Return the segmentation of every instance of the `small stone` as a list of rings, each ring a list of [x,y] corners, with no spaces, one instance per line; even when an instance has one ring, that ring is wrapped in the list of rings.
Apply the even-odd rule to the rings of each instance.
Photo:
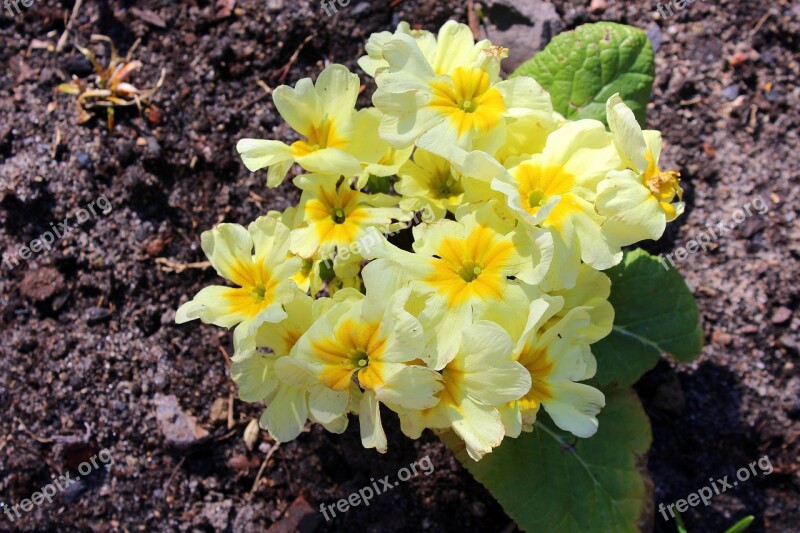
[[[162,326],[172,325],[175,319],[176,313],[174,309],[167,309],[161,316],[160,320]]]
[[[108,309],[95,307],[92,307],[87,310],[85,317],[86,323],[91,326],[97,325],[106,321],[111,317],[111,313]]]
[[[782,346],[788,349],[796,351],[798,350],[797,340],[789,335],[782,335],[779,340]]]
[[[58,270],[51,268],[41,268],[27,273],[20,284],[20,293],[34,301],[40,302],[48,299],[55,294],[58,289],[64,287],[64,279]]]
[[[320,512],[311,507],[309,503],[300,495],[291,505],[286,511],[281,519],[270,527],[266,533],[288,533],[292,532],[309,533],[316,530],[322,520],[322,516]]]
[[[254,457],[249,459],[246,455],[240,454],[232,457],[227,461],[229,467],[235,470],[246,470],[259,467],[260,463],[258,459]]]
[[[663,42],[663,35],[660,27],[656,23],[652,23],[646,28],[645,32],[647,36],[651,43],[654,52],[658,52]]]
[[[729,346],[732,342],[732,336],[728,333],[716,330],[712,335],[712,340],[721,344],[725,346]]]
[[[739,90],[738,86],[734,84],[735,85],[730,85],[725,87],[722,91],[723,96],[729,100],[733,100],[737,98],[739,94]]]
[[[727,60],[731,66],[736,67],[748,61],[749,55],[742,51],[737,51]]]
[[[233,522],[232,530],[238,533],[253,533],[262,531],[256,525],[260,510],[260,506],[253,504],[244,504],[246,505],[237,506],[236,515]]]
[[[91,170],[93,166],[92,158],[86,153],[78,150],[75,154],[76,160],[80,167],[86,170]]]
[[[787,322],[791,319],[792,315],[792,311],[786,307],[782,306],[776,309],[772,317],[772,323],[778,325],[783,324]]]
[[[153,378],[152,382],[156,390],[162,391],[166,388],[167,382],[167,376],[161,372],[157,372]]]
[[[351,16],[355,16],[365,12],[369,10],[370,6],[369,2],[359,2],[354,8],[351,12]]]
[[[177,398],[172,395],[165,396],[157,393],[155,397],[156,413],[156,418],[159,423],[161,431],[168,443],[180,447],[186,447],[206,437],[208,433],[205,429],[198,425],[195,417],[187,414],[180,407]]]
[[[214,530],[218,531],[222,531],[227,529],[233,507],[233,502],[230,500],[224,500],[226,501],[209,503],[203,505],[202,515]]]
[[[592,0],[589,7],[589,11],[592,13],[599,13],[603,12],[607,8],[607,4],[606,0]]]
[[[259,445],[259,452],[266,455],[272,449],[272,445],[270,443],[266,442],[261,442]]]
[[[753,324],[749,324],[744,326],[738,330],[738,333],[746,335],[750,334],[754,334],[758,332],[759,331],[758,326],[757,326]]]
[[[159,159],[162,154],[162,150],[157,140],[151,136],[146,137],[146,143],[147,147],[148,157],[154,159]]]

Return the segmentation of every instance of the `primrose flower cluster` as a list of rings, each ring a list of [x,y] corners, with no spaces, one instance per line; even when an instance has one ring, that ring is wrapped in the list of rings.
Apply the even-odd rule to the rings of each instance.
[[[475,43],[468,26],[448,21],[436,35],[400,24],[396,31],[373,34],[358,65],[375,80],[374,108],[356,109],[360,78],[342,65],[330,65],[318,77],[275,89],[274,105],[300,139],[290,144],[276,140],[242,139],[237,147],[249,171],[267,170],[268,187],[281,186],[295,163],[305,172],[292,180],[303,192],[298,206],[265,215],[246,227],[226,223],[202,235],[202,248],[218,274],[236,286],[208,286],[177,311],[177,323],[195,319],[235,330],[231,373],[243,400],[267,404],[260,423],[279,442],[295,439],[309,420],[339,434],[347,428],[350,414],[358,415],[363,446],[385,452],[388,446],[381,418],[394,411],[406,436],[417,439],[424,429],[452,430],[464,440],[469,455],[476,461],[508,438],[532,429],[542,407],[558,427],[584,439],[596,433],[605,395],[584,382],[595,375],[597,364],[590,346],[611,331],[610,279],[600,272],[621,262],[623,246],[662,236],[666,224],[683,212],[678,174],[659,169],[660,132],[641,130],[628,106],[616,95],[606,103],[610,132],[597,120],[568,121],[554,111],[549,94],[530,77],[500,78],[500,64],[508,51],[485,40]],[[412,226],[413,244],[404,248],[386,238]]]

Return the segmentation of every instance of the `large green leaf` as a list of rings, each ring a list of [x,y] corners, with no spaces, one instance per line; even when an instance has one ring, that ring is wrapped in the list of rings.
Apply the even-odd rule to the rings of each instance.
[[[533,77],[551,94],[555,110],[570,119],[592,118],[606,123],[605,106],[609,97],[618,92],[634,112],[640,124],[645,125],[646,107],[650,98],[655,72],[653,49],[645,33],[635,27],[609,22],[599,22],[583,25],[572,31],[561,33],[552,40],[544,50],[518,68],[511,76],[525,75]]]
[[[606,395],[606,406],[598,416],[599,430],[591,439],[579,439],[558,429],[542,411],[532,433],[525,433],[516,439],[506,438],[500,446],[477,463],[466,455],[462,441],[453,432],[442,437],[473,476],[487,488],[521,529],[528,531],[545,531],[549,533],[606,532],[624,533],[638,531],[652,516],[651,485],[646,469],[646,456],[652,439],[649,421],[634,391],[616,389]]]
[[[591,347],[598,361],[597,381],[603,385],[616,382],[624,386],[631,386],[646,372],[655,366],[662,351],[683,362],[690,362],[698,357],[703,345],[703,332],[695,299],[677,270],[663,268],[666,263],[639,249],[626,254],[621,264],[605,272],[612,281],[610,300],[615,310],[615,318],[612,334]]]

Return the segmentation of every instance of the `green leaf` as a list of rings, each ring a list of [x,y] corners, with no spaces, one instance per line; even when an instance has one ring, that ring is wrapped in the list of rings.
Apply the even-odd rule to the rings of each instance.
[[[695,299],[677,270],[664,268],[668,264],[642,250],[638,249],[626,254],[621,264],[604,272],[610,277],[612,284],[609,300],[615,309],[615,319],[612,334],[591,347],[598,361],[597,381],[603,386],[616,381],[623,386],[631,386],[646,372],[655,366],[662,351],[683,362],[691,362],[698,357],[703,345],[703,332]]]
[[[676,516],[675,516],[677,531],[679,533],[688,533],[688,531],[679,512],[676,512]]]
[[[569,119],[592,118],[606,123],[605,105],[609,97],[618,92],[626,103],[630,106],[640,124],[645,125],[647,103],[650,98],[655,72],[654,56],[651,44],[643,31],[630,26],[608,22],[581,25],[573,31],[561,33],[552,40],[544,50],[518,68],[511,76],[531,76],[551,94],[555,110]]]
[[[454,433],[443,435],[442,440],[455,451],[458,458],[477,480],[486,487],[520,528],[526,531],[545,531],[549,533],[598,532],[612,531],[619,533],[640,531],[639,524],[644,523],[652,512],[652,506],[648,504],[652,497],[649,476],[646,471],[646,455],[652,439],[649,421],[635,393],[629,389],[608,393],[606,406],[598,416],[599,432],[591,439],[579,439],[558,429],[542,410],[532,433],[524,433],[517,439],[508,438],[496,449],[478,462],[472,461],[466,454],[463,443]]]
[[[381,177],[373,175],[370,175],[368,179],[367,186],[370,194],[374,194],[379,193],[388,194],[390,191],[390,181],[389,177]]]
[[[729,528],[725,533],[741,533],[748,529],[752,522],[754,521],[755,517],[751,515],[744,518]]]

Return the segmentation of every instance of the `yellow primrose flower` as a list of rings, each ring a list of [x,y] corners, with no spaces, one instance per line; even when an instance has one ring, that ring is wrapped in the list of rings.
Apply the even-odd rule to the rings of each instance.
[[[452,146],[471,151],[474,143],[480,143],[483,149],[492,151],[502,145],[506,138],[506,119],[535,114],[552,116],[552,106],[549,95],[531,78],[523,76],[504,81],[499,79],[499,64],[508,51],[497,47],[482,47],[476,55],[472,46],[469,53],[454,54],[446,59],[442,57],[441,72],[437,72],[415,39],[400,32],[382,46],[382,55],[389,66],[379,69],[376,80],[378,88],[373,97],[373,104],[384,113],[380,128],[380,136],[395,148],[405,148],[412,144],[445,158]],[[467,27],[453,23],[447,26],[447,39],[467,37],[471,45],[473,41]],[[436,49],[448,50],[454,47],[440,39]]]
[[[550,116],[540,113],[525,116],[508,122],[506,140],[497,150],[490,154],[501,164],[507,168],[513,167],[534,154],[541,153],[544,149],[548,136],[567,121],[560,114],[553,112]],[[488,151],[478,143],[475,147],[476,150]]]
[[[363,446],[385,453],[387,448],[386,437],[382,428],[379,403],[411,409],[425,409],[434,406],[438,401],[434,394],[442,388],[437,373],[416,363],[422,351],[422,327],[418,320],[403,309],[410,293],[408,289],[392,292],[387,291],[382,282],[382,273],[376,269],[365,270],[364,279],[368,297],[364,298],[355,290],[345,289],[336,294],[348,293],[348,299],[336,304],[312,326],[296,345],[296,357],[327,387],[343,394],[352,395],[351,384],[355,381],[363,391],[358,408]]]
[[[430,410],[400,410],[401,426],[405,434],[412,438],[419,438],[424,428],[441,429],[450,427],[465,441],[467,453],[476,462],[500,444],[505,435],[505,429],[498,409],[523,397],[531,387],[531,377],[521,363],[512,360],[512,340],[506,332],[495,323],[482,321],[469,326],[463,332],[458,353],[441,371],[444,387],[438,394],[440,402]]]
[[[409,211],[422,211],[433,216],[424,218],[425,223],[445,217],[447,213],[456,214],[460,208],[472,209],[494,199],[504,200],[504,196],[491,188],[491,180],[484,178],[471,167],[458,164],[459,158],[463,159],[467,153],[452,147],[449,160],[421,149],[415,149],[413,161],[409,161],[397,172],[398,180],[394,189],[403,196],[399,207]],[[504,213],[502,218],[514,218],[503,208]]]
[[[291,357],[263,353],[251,347],[239,351],[231,360],[231,377],[239,387],[239,396],[241,400],[249,402],[263,402],[267,405],[259,420],[260,427],[268,431],[271,437],[278,442],[288,442],[298,437],[303,430],[308,420],[320,424],[332,433],[342,433],[346,429],[349,421],[346,413],[348,402],[347,396],[328,389],[301,367],[283,364],[291,362]]]
[[[548,270],[552,257],[552,239],[546,232],[508,231],[507,223],[499,219],[488,205],[473,211],[468,211],[456,221],[446,220],[414,227],[414,253],[407,252],[393,246],[380,235],[372,231],[364,241],[364,257],[385,259],[378,262],[384,271],[393,270],[403,276],[417,293],[431,296],[431,306],[442,314],[441,323],[438,327],[438,353],[433,367],[440,370],[454,357],[460,342],[460,330],[473,322],[473,314],[480,314],[485,307],[495,305],[506,300],[514,278],[532,285],[540,283]]]
[[[315,300],[306,294],[300,294],[285,306],[288,317],[279,323],[266,323],[260,326],[255,336],[255,345],[238,350],[231,361],[231,377],[239,387],[239,396],[243,401],[252,402],[264,401],[267,406],[260,420],[260,424],[277,442],[287,442],[296,438],[302,431],[308,419],[323,426],[331,432],[340,433],[345,430],[348,422],[346,411],[348,400],[347,396],[328,389],[310,375],[280,359],[288,359],[298,339],[310,328],[311,324],[333,304],[333,300],[326,298]],[[257,348],[268,348],[272,353],[263,353]]]
[[[592,344],[604,338],[612,332],[615,314],[614,309],[608,300],[611,290],[611,280],[604,274],[583,263],[579,268],[576,284],[571,288],[551,288],[546,279],[540,286],[541,290],[553,297],[558,296],[564,299],[563,307],[555,313],[544,327],[550,327],[563,318],[573,309],[579,308],[587,312],[590,319],[589,323],[577,331],[588,344]]]
[[[273,100],[278,111],[287,122],[302,138],[290,145],[274,140],[246,138],[239,141],[237,147],[245,165],[252,172],[265,168],[269,169],[267,182],[269,187],[279,187],[294,162],[309,172],[337,175],[358,176],[368,165],[376,165],[396,155],[387,144],[377,141],[377,128],[382,118],[378,111],[370,109],[356,111],[355,106],[360,86],[359,78],[342,65],[331,65],[320,74],[315,85],[310,78],[301,79],[294,89],[287,86],[279,86],[273,93]],[[397,169],[404,161],[400,157],[395,163]],[[370,167],[374,174],[379,171],[377,167]]]
[[[292,243],[290,251],[302,257],[325,259],[331,258],[336,250],[351,249],[369,227],[375,227],[387,232],[392,226],[393,221],[408,220],[411,215],[396,207],[399,198],[384,194],[367,194],[351,189],[348,180],[344,180],[339,186],[327,176],[313,175],[303,175],[294,181],[303,192],[299,208],[303,214],[305,224],[291,232]],[[351,253],[359,254],[356,249]]]
[[[590,350],[587,340],[580,332],[586,330],[590,323],[589,313],[582,309],[572,309],[559,319],[555,317],[563,308],[564,298],[544,296],[532,302],[528,314],[506,313],[501,318],[503,324],[517,339],[512,358],[521,364],[530,376],[532,385],[523,397],[504,406],[501,411],[507,434],[513,437],[518,436],[521,430],[531,431],[539,410],[542,405],[558,427],[579,437],[588,438],[597,431],[598,424],[596,416],[605,404],[604,394],[592,387],[578,382],[593,377],[596,371],[596,361]]]
[[[369,38],[365,48],[367,55],[358,60],[358,64],[369,75],[374,77],[390,65],[384,55],[386,45],[394,38],[400,35],[406,35],[416,42],[420,51],[435,73],[441,75],[445,74],[450,75],[459,67],[476,65],[485,60],[482,54],[484,50],[492,48],[492,44],[486,39],[476,43],[469,27],[451,20],[442,26],[437,36],[426,30],[412,30],[407,22],[400,22],[394,34],[387,32],[374,33]],[[492,68],[499,72],[499,59]]]
[[[682,201],[683,190],[680,186],[680,173],[673,171],[663,171],[657,166],[662,146],[660,131],[642,130],[633,113],[617,94],[607,101],[607,114],[615,145],[624,163],[625,170],[610,172],[607,178],[599,184],[596,201],[597,211],[608,219],[603,228],[608,237],[624,246],[648,239],[658,240],[663,234],[667,222],[673,221],[684,211],[685,205]]]
[[[251,338],[259,326],[265,322],[279,322],[287,317],[282,305],[291,301],[298,293],[297,285],[290,279],[301,268],[300,258],[287,258],[290,241],[289,229],[274,216],[260,217],[247,228],[234,224],[222,224],[213,230],[202,233],[201,244],[204,252],[219,275],[232,282],[239,287],[212,286],[204,288],[190,301],[182,305],[176,313],[176,322],[180,324],[197,319],[219,326],[229,328],[236,326],[234,341],[237,346]]]
[[[622,253],[619,247],[603,238],[601,229],[604,219],[594,209],[595,192],[597,185],[610,170],[620,168],[621,162],[612,143],[611,136],[600,121],[580,120],[565,124],[548,136],[543,151],[535,154],[508,170],[486,153],[476,151],[459,158],[462,166],[474,168],[486,179],[492,179],[492,188],[505,195],[508,207],[524,226],[543,228],[552,234],[555,246],[554,263],[557,267],[550,275],[565,287],[574,285],[581,260],[597,269],[606,269],[620,262]]]
[[[403,198],[400,202],[400,208],[409,211],[420,211],[424,209],[429,209],[437,220],[442,218],[449,212],[454,214],[456,209],[464,202],[465,185],[459,173],[452,168],[448,160],[421,149],[416,149],[413,161],[409,161],[396,173],[399,179],[394,188]]]

